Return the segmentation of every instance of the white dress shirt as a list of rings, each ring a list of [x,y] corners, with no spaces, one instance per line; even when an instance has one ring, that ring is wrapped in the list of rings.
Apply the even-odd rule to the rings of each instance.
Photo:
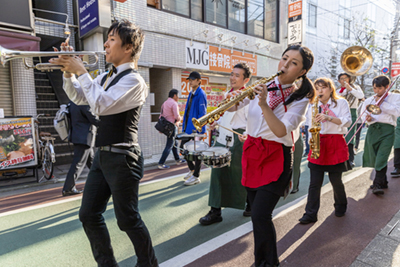
[[[321,127],[320,134],[340,134],[345,135],[348,131],[347,127],[351,126],[352,121],[351,118],[351,114],[350,110],[349,105],[346,99],[341,98],[336,100],[337,104],[336,107],[334,102],[330,98],[327,104],[329,105],[329,109],[334,113],[337,118],[341,120],[341,124],[338,125],[328,120],[320,123]],[[322,104],[319,100],[318,106],[320,107]],[[309,131],[312,127],[312,122],[309,126]],[[311,115],[314,107],[313,105],[311,108]],[[309,136],[311,140],[311,133]]]
[[[344,89],[342,93],[340,93],[340,88],[336,90],[336,93],[340,96],[344,97],[345,98],[348,93],[353,95],[356,99],[353,103],[350,108],[353,109],[357,109],[358,105],[358,103],[357,99],[361,99],[364,98],[364,94],[362,90],[358,85],[354,84],[353,84],[350,86],[354,89],[348,92],[347,88]]]
[[[106,73],[100,75],[93,80],[89,74],[86,73],[76,78],[74,74],[71,78],[64,78],[64,83],[63,88],[71,101],[78,105],[90,105],[92,114],[99,116],[118,114],[144,104],[148,94],[148,88],[143,78],[137,73],[131,73],[126,75],[119,80],[118,83],[112,86],[107,91],[99,84]],[[110,84],[113,79],[121,72],[129,68],[135,68],[135,63],[124,63],[117,67],[117,74],[114,73],[108,80],[106,84]]]
[[[284,137],[278,138],[270,129],[263,116],[261,107],[258,104],[259,99],[256,95],[255,99],[251,100],[247,98],[238,106],[238,109],[242,108],[246,105],[249,105],[247,125],[246,130],[247,134],[255,138],[260,137],[264,139],[284,144],[285,146],[292,147],[294,143],[299,137],[299,126],[305,119],[305,114],[307,106],[309,102],[309,98],[304,98],[300,100],[295,100],[287,106],[287,113],[283,104],[284,103],[279,104],[273,111],[274,115],[286,126],[286,134]],[[292,86],[292,84],[282,86],[283,89]],[[276,85],[280,84],[276,76],[275,81]],[[278,89],[278,95],[280,95],[280,91]],[[268,103],[269,95],[266,100]],[[293,132],[293,141],[292,136],[291,132]]]
[[[381,111],[382,110],[381,114],[377,115],[370,114],[373,120],[369,122],[367,121],[365,122],[369,125],[373,124],[377,122],[384,123],[396,126],[397,117],[400,117],[400,94],[393,93],[389,93],[385,99],[380,106]],[[370,104],[376,104],[374,96],[372,96],[365,100],[363,106],[362,111],[365,111],[367,106]],[[369,112],[367,111],[362,114],[362,120],[364,121],[366,117]]]

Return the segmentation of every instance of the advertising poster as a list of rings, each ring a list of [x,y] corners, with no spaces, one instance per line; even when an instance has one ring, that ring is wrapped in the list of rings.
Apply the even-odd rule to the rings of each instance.
[[[29,117],[22,118],[0,118],[0,169],[5,170],[3,169],[21,168],[33,166],[37,165],[35,138],[35,133],[34,129],[33,118]]]

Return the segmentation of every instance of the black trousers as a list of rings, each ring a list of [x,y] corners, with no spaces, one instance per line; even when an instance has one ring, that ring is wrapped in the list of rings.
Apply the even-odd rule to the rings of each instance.
[[[352,162],[354,162],[354,144],[350,144],[352,143],[348,144],[349,157],[349,161]]]
[[[99,266],[118,266],[113,254],[109,233],[102,214],[105,212],[110,196],[113,198],[114,211],[120,230],[125,231],[133,244],[138,259],[137,266],[143,267],[154,266],[158,266],[149,232],[141,218],[138,208],[138,192],[139,182],[143,175],[143,157],[139,146],[135,146],[130,149],[134,156],[130,156],[100,150],[96,152],[92,167],[89,173],[82,199],[82,205],[79,212],[79,218],[82,223],[86,234],[90,242],[94,257]]]
[[[193,174],[193,176],[198,177],[200,176],[200,172],[201,166],[202,161],[201,160],[196,158],[195,161],[191,161],[187,160],[187,164],[190,171],[194,171]],[[184,149],[183,148],[185,143],[186,143],[192,140],[191,139],[181,140],[180,148]]]
[[[356,133],[355,148],[358,149],[360,140],[361,133],[362,129],[361,129]],[[361,127],[361,123],[357,123],[356,130],[356,131]]]
[[[382,188],[382,186],[387,186],[388,184],[386,172],[387,172],[387,164],[383,169],[379,171],[375,169],[376,175],[375,173],[375,178],[373,182],[373,185],[378,186],[380,188]]]
[[[323,183],[324,177],[325,172],[320,170],[310,169],[310,184],[308,193],[308,197],[305,211],[307,212],[304,214],[312,220],[317,220],[317,214],[320,207],[320,202],[321,188]],[[335,211],[342,213],[345,213],[347,208],[347,199],[343,182],[342,181],[342,172],[329,172],[329,179],[331,183],[333,188],[334,198],[334,203]]]
[[[63,191],[68,191],[72,190],[75,186],[75,184],[83,170],[85,166],[85,165],[90,169],[93,161],[94,155],[94,149],[87,145],[81,144],[74,144],[74,151],[73,160],[69,170],[64,184]]]
[[[291,147],[286,147],[282,145],[284,154],[284,169],[278,180],[278,181],[259,187],[255,189],[246,187],[251,208],[251,217],[253,225],[255,263],[255,267],[270,267],[279,265],[279,261],[276,244],[276,234],[273,222],[272,221],[272,213],[281,196],[280,193],[285,191],[285,189],[289,184],[292,173],[292,154]]]
[[[394,148],[394,167],[400,169],[400,148],[396,148],[395,150]]]

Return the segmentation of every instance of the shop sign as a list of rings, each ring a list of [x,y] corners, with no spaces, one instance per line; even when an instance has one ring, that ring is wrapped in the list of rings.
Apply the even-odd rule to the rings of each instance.
[[[400,62],[394,62],[393,64],[392,62],[391,75],[393,77],[395,77],[399,75],[400,73]]]
[[[23,168],[37,165],[36,151],[33,118],[29,117],[24,118],[4,118],[0,119],[0,170],[15,168]]]
[[[99,16],[99,5],[98,0],[78,0],[79,22],[79,33],[80,37],[82,37],[99,26],[100,21]]]
[[[252,69],[253,75],[257,75],[257,56],[249,53],[242,53],[242,51],[237,51],[229,49],[221,48],[215,46],[207,45],[207,46],[203,43],[194,42],[186,41],[186,68],[206,70],[230,73],[232,70],[233,66],[240,62],[246,62],[250,67]]]
[[[297,20],[288,23],[288,45],[301,44],[302,40],[302,20]]]
[[[297,16],[303,15],[302,14],[302,1],[300,0],[290,0],[289,3],[288,12],[289,10],[288,17],[291,18]]]

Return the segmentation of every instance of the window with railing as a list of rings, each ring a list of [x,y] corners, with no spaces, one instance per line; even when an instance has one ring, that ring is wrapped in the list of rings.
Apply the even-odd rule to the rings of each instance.
[[[225,28],[242,33],[262,38],[274,42],[278,42],[279,0],[159,0],[156,4],[152,4],[152,1],[147,1],[148,6],[152,6],[167,12],[186,17],[195,20]]]

